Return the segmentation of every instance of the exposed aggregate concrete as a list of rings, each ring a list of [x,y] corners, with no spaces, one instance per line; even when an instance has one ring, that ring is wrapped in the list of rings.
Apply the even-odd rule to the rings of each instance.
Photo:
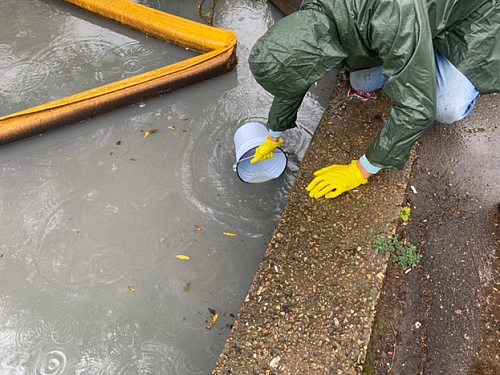
[[[360,373],[365,358],[377,302],[385,275],[387,258],[375,254],[370,243],[370,236],[385,235],[394,233],[399,215],[399,206],[403,204],[409,168],[402,171],[385,170],[370,179],[369,183],[332,200],[310,198],[305,189],[315,170],[334,163],[347,163],[363,154],[378,132],[390,105],[390,100],[381,93],[376,101],[362,101],[346,98],[347,84],[346,79],[339,79],[336,89],[301,164],[300,170],[266,252],[216,366],[213,374],[353,374]]]

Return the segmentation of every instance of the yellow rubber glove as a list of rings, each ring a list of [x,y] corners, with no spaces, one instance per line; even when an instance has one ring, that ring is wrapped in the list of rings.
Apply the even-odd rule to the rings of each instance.
[[[316,176],[306,188],[310,197],[319,198],[323,196],[326,198],[334,198],[347,191],[355,188],[362,184],[366,184],[368,180],[364,178],[356,164],[356,160],[354,160],[348,165],[332,165],[318,170],[313,174]]]
[[[258,161],[269,159],[273,157],[274,155],[274,150],[283,143],[283,138],[282,140],[281,136],[277,142],[272,141],[267,136],[265,140],[256,150],[255,155],[251,160],[250,163],[252,164]]]

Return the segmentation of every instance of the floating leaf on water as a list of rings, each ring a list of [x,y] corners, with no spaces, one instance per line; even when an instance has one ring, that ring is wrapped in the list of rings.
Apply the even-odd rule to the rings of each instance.
[[[224,232],[222,233],[226,236],[232,237],[237,236],[237,234],[229,232]]]
[[[129,286],[128,289],[133,292],[136,292],[136,288],[132,286]]]
[[[218,317],[218,315],[216,312],[212,317],[210,322],[209,323],[207,327],[207,329],[211,329],[215,323]]]
[[[189,256],[180,254],[175,256],[177,257],[176,258],[180,259],[181,260],[189,260],[190,258]]]
[[[168,126],[166,127],[170,130],[175,130],[175,127],[173,126]]]
[[[204,229],[199,225],[195,224],[194,226],[196,231],[204,231]]]
[[[225,98],[229,97],[230,93],[230,91],[226,91],[223,95],[223,98]]]
[[[144,134],[143,139],[144,139],[150,135],[151,134],[158,132],[158,129],[148,129]]]

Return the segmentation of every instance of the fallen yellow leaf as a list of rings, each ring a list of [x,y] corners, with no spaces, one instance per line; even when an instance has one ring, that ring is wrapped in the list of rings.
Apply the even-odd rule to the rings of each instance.
[[[238,235],[230,232],[224,232],[222,233],[226,236],[233,237]]]
[[[168,126],[166,127],[170,130],[175,130],[175,127],[173,126]]]
[[[157,129],[148,129],[144,134],[143,139],[144,139],[149,136],[149,135],[157,132],[159,130]]]
[[[189,256],[180,254],[175,256],[177,257],[176,258],[180,259],[181,260],[189,260],[190,258]]]
[[[130,286],[128,287],[130,291],[135,292],[136,292],[136,288],[132,286]]]
[[[215,323],[218,317],[218,315],[216,312],[212,317],[212,318],[207,327],[207,329],[211,329]]]
[[[165,239],[165,237],[162,237],[160,240],[160,242],[163,242]]]

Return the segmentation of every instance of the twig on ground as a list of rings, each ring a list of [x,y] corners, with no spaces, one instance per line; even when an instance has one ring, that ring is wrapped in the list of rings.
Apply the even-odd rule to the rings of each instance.
[[[397,338],[396,331],[393,325],[392,321],[389,320],[393,333],[394,340],[393,349],[393,353],[391,363],[388,369],[388,374],[392,370],[394,362],[396,352]]]

